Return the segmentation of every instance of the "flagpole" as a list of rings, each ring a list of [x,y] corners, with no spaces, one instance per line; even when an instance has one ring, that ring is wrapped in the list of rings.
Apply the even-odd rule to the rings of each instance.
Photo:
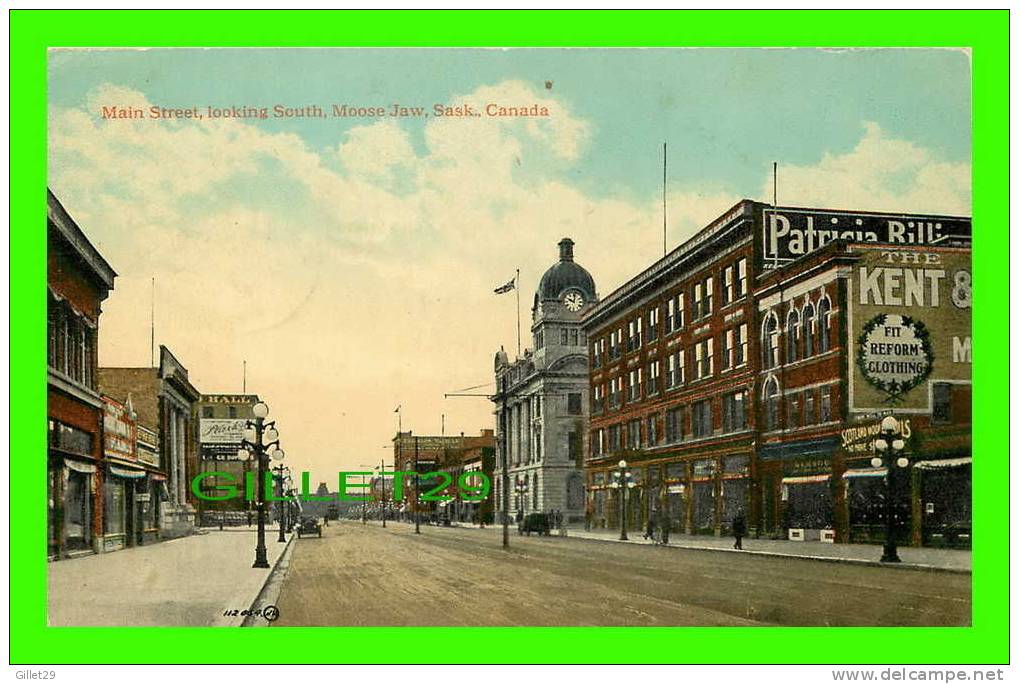
[[[516,269],[515,287],[514,288],[516,295],[517,326],[518,357],[518,358],[522,355],[521,348],[521,334],[520,311],[520,306],[519,293],[520,287],[519,278],[520,270]]]

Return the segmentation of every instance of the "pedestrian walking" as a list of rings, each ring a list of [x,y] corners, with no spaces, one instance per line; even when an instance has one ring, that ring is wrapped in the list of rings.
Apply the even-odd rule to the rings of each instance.
[[[735,540],[734,548],[738,550],[742,550],[742,539],[746,532],[746,520],[745,513],[741,507],[737,512],[732,523],[732,529]]]

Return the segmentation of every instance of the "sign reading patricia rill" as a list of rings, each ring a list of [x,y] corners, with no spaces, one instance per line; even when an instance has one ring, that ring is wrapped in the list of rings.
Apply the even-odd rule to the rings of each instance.
[[[897,249],[853,245],[850,250],[862,254],[851,270],[849,302],[849,341],[855,345],[855,358],[850,378],[850,410],[856,412],[879,411],[894,407],[896,411],[923,412],[931,410],[931,382],[968,383],[971,378],[971,260],[968,248],[909,247]]]
[[[763,210],[763,255],[765,268],[775,268],[812,252],[835,240],[893,245],[948,245],[958,241],[969,241],[971,234],[971,221],[967,218],[936,216],[919,216],[895,214],[877,214],[778,208]]]

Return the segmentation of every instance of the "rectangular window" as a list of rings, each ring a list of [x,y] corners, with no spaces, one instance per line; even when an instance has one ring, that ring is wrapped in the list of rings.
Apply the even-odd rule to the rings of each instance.
[[[952,419],[951,404],[951,384],[938,382],[932,384],[933,396],[932,419],[932,423],[943,424],[950,423]]]
[[[621,425],[617,424],[618,425],[613,425],[608,428],[608,445],[610,452],[616,452],[620,451],[622,447],[621,440]]]
[[[571,415],[580,415],[582,411],[581,400],[581,393],[569,393],[567,398],[568,408],[568,413]]]
[[[692,418],[693,424],[692,431],[694,437],[704,437],[712,435],[712,425],[711,404],[711,400],[703,400],[692,405]]]
[[[746,428],[746,393],[742,391],[732,393],[728,394],[723,397],[723,432],[735,432]]]
[[[640,386],[642,382],[642,368],[632,369],[629,373],[628,392],[628,401],[637,401],[640,396]]]
[[[580,433],[575,431],[570,431],[568,434],[568,456],[571,462],[578,466],[582,466],[582,460],[581,456],[582,450],[582,442],[580,438]]]
[[[647,395],[657,394],[660,374],[660,361],[654,360],[649,364],[648,371],[649,369],[647,388]]]
[[[560,330],[560,346],[567,346],[568,342],[568,331],[565,327]]]
[[[730,329],[725,331],[721,338],[722,342],[721,347],[721,369],[726,370],[732,367],[733,363],[734,329]]]
[[[746,258],[741,258],[737,263],[736,273],[737,273],[735,297],[738,299],[747,294],[747,262]]]
[[[608,401],[610,408],[618,407],[620,400],[620,392],[621,378],[611,378],[609,385]]]
[[[665,438],[667,443],[675,443],[682,440],[683,436],[683,411],[682,407],[675,407],[666,411],[665,418],[666,423],[665,428]]]
[[[686,355],[685,350],[680,349],[675,354],[677,361],[677,380],[678,384],[682,384],[686,382],[685,367],[685,361]]]
[[[594,385],[592,392],[592,410],[599,413],[603,408],[604,390],[602,385]]]
[[[682,292],[676,295],[676,312],[677,330],[685,326],[685,293]]]
[[[646,425],[646,436],[647,444],[650,448],[658,444],[658,438],[657,419],[656,415],[647,416]]]
[[[816,409],[815,394],[814,390],[807,390],[804,394],[804,425],[811,425],[817,423],[816,414]]]
[[[641,420],[632,420],[627,423],[627,434],[626,439],[627,445],[627,449],[632,450],[640,449],[640,430]]]
[[[787,418],[786,423],[788,428],[796,428],[801,424],[800,417],[800,399],[798,394],[794,394],[789,397],[787,403]]]
[[[733,302],[735,297],[734,270],[734,266],[730,265],[725,268],[723,272],[722,295],[722,302],[723,306]]]
[[[831,387],[827,386],[820,389],[820,422],[824,423],[831,422],[832,416]]]
[[[695,378],[700,379],[708,377],[712,375],[714,370],[713,361],[713,338],[708,338],[695,345]]]
[[[747,325],[743,324],[734,329],[734,365],[738,367],[746,364],[748,339],[747,334]]]
[[[569,331],[569,344],[572,346],[578,346],[578,331],[574,329]]]
[[[598,342],[591,345],[592,366],[596,368],[600,367],[602,361]]]
[[[704,294],[703,291],[703,282],[699,282],[694,285],[692,301],[693,299],[693,320],[699,320],[702,316],[701,312]]]
[[[648,310],[648,340],[656,340],[658,336],[659,320],[660,311],[659,307],[655,306]]]

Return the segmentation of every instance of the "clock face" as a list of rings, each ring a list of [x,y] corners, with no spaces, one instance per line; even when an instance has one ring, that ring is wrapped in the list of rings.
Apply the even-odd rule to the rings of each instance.
[[[584,304],[583,296],[578,292],[574,291],[567,294],[564,299],[565,306],[569,311],[576,312],[580,310]]]

